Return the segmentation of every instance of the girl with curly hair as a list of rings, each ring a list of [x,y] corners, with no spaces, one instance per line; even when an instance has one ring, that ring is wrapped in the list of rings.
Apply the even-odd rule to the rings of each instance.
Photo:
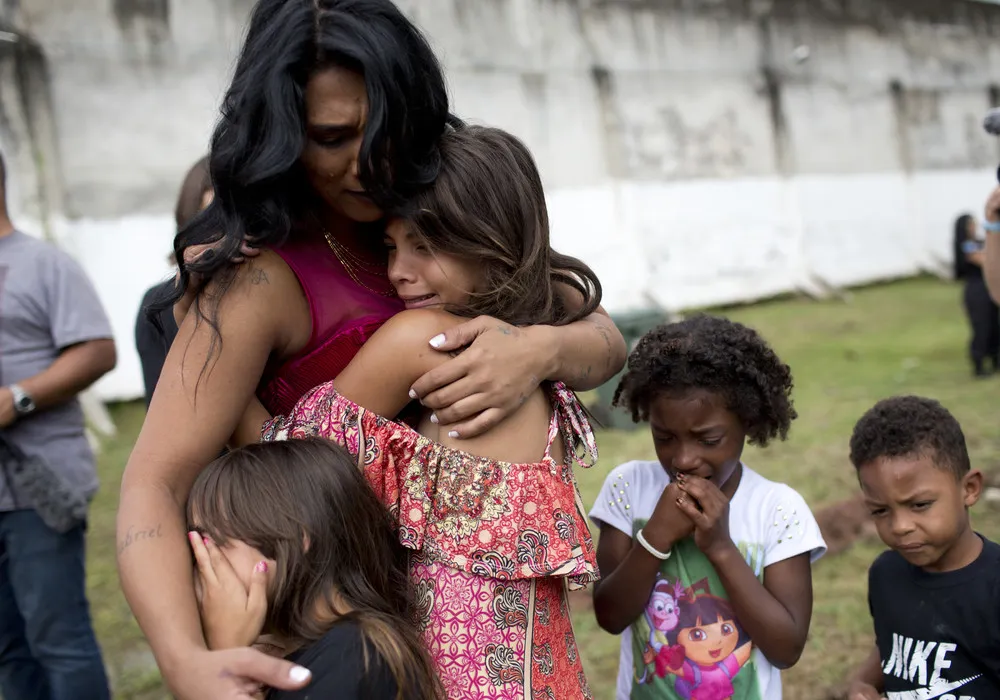
[[[595,589],[594,606],[598,624],[610,633],[622,635],[617,692],[618,699],[771,700],[781,699],[780,670],[796,663],[805,645],[812,612],[811,564],[827,549],[817,524],[803,498],[787,485],[771,482],[741,462],[745,442],[765,447],[773,438],[784,439],[796,414],[791,401],[792,377],[789,369],[754,330],[722,318],[701,315],[649,331],[632,353],[613,402],[630,410],[634,421],[649,421],[657,461],[632,461],[612,469],[589,517],[601,528],[597,556],[602,578]],[[666,580],[688,592],[677,601],[681,615],[672,619],[666,643],[657,649],[650,643],[648,607],[655,604],[655,585]],[[719,602],[717,609],[692,611],[695,589]]]

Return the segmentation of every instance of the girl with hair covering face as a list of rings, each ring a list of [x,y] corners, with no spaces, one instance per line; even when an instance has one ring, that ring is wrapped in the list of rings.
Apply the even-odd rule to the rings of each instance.
[[[206,281],[172,346],[123,479],[118,521],[118,560],[123,589],[174,695],[182,700],[247,698],[260,683],[289,690],[307,685],[308,671],[248,649],[207,650],[191,585],[192,568],[182,508],[193,481],[229,439],[254,395],[272,415],[287,412],[307,390],[338,375],[377,327],[404,307],[388,281],[383,236],[385,215],[405,211],[407,202],[435,180],[440,162],[438,145],[450,117],[441,68],[422,35],[389,0],[258,0],[211,145],[210,166],[216,199],[177,236],[175,248],[179,261],[188,246],[214,242],[214,252],[183,268],[179,287],[164,306],[185,294],[192,271]],[[563,381],[576,390],[597,387],[623,365],[624,340],[600,309],[571,325],[516,328],[488,317],[476,318],[426,340],[438,351],[466,350],[418,379],[410,389],[449,431],[470,439],[508,417],[544,380]],[[242,265],[232,263],[246,241],[264,252]],[[559,288],[567,304],[580,303],[572,288]]]

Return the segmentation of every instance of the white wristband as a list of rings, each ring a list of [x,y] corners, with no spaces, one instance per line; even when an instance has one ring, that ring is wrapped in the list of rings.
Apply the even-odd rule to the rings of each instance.
[[[639,544],[650,554],[657,559],[664,561],[670,558],[673,551],[669,550],[666,552],[661,552],[648,543],[643,534],[642,528],[636,534],[636,538]]]

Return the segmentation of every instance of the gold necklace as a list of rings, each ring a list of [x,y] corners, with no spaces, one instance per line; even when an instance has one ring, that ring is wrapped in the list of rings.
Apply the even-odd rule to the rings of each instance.
[[[364,271],[367,265],[369,274],[384,274],[384,270],[379,267],[377,272],[373,272],[376,268],[369,263],[364,263],[356,256],[351,254],[351,251],[341,244],[323,226],[322,230],[324,238],[332,251],[344,269],[355,283],[373,293],[380,296],[391,297],[397,296],[395,290],[391,288],[387,291],[381,291],[374,289],[363,282],[359,277],[353,266],[349,262],[348,257],[353,257],[360,268]]]

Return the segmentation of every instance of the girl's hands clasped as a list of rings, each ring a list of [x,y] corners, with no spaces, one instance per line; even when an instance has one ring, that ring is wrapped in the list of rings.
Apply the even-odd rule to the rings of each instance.
[[[192,531],[189,540],[196,560],[197,574],[196,590],[204,633],[210,649],[216,650],[251,646],[259,637],[263,628],[267,611],[267,563],[262,561],[255,566],[249,580],[249,590],[242,582],[229,561],[211,540]]]
[[[678,508],[694,523],[694,540],[701,551],[711,559],[714,554],[734,546],[729,531],[729,500],[715,484],[701,477],[678,474],[676,478],[681,494],[677,501]]]
[[[678,501],[684,495],[677,482],[671,482],[660,497],[648,522],[643,528],[645,538],[652,545],[662,550],[691,535],[694,531],[694,524],[690,517],[680,508]]]

